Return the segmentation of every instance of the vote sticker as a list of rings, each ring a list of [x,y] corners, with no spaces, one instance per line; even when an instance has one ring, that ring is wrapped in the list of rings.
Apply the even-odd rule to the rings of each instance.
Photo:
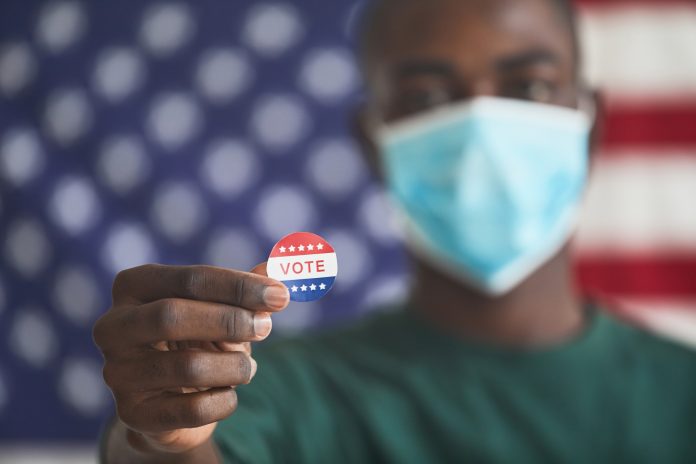
[[[316,234],[305,232],[296,232],[283,237],[272,249],[267,264],[267,272],[268,276],[284,283],[289,290],[291,300],[301,302],[314,301],[324,296],[331,289],[337,274],[337,258],[334,250],[328,242]]]

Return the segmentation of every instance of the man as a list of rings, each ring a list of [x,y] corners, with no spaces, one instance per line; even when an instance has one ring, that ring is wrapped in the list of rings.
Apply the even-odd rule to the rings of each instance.
[[[266,276],[263,263],[249,273],[209,267],[144,266],[122,272],[114,283],[112,308],[96,323],[93,337],[105,356],[104,376],[116,399],[118,416],[104,436],[103,457],[109,463],[290,462],[326,463],[359,462],[515,462],[695,462],[696,456],[696,357],[687,350],[620,323],[580,300],[573,290],[568,243],[587,172],[592,97],[580,82],[577,45],[569,6],[559,0],[384,0],[375,3],[365,19],[361,57],[369,96],[356,124],[367,154],[402,210],[416,277],[408,304],[344,330],[267,344],[251,355],[250,342],[263,340],[271,331],[271,315],[288,305],[286,287]]]

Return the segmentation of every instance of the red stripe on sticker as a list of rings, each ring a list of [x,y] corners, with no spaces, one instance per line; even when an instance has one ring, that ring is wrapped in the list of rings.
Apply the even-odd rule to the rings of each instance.
[[[310,255],[328,253],[334,253],[333,247],[325,240],[321,237],[315,234],[307,232],[297,232],[283,237],[274,247],[271,252],[269,257],[299,256],[304,255]]]

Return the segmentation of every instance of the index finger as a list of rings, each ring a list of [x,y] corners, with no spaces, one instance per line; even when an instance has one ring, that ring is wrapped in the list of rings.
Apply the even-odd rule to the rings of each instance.
[[[114,302],[145,303],[168,298],[179,298],[220,303],[260,311],[278,311],[286,307],[289,302],[289,294],[287,288],[281,283],[266,276],[254,273],[203,265],[191,266],[170,266],[150,264],[120,272],[115,279],[113,291]]]

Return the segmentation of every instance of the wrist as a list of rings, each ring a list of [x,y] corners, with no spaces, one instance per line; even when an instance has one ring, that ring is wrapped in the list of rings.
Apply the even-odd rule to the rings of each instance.
[[[222,463],[216,446],[210,437],[198,446],[183,450],[170,450],[164,449],[142,434],[129,429],[121,420],[115,419],[112,424],[111,429],[107,432],[102,449],[102,464],[118,464],[123,463],[156,464],[162,463],[173,464],[204,463]]]
[[[206,462],[219,462],[219,460],[212,461],[208,460],[203,461],[201,456],[209,456],[211,452],[217,456],[217,451],[215,446],[210,438],[194,446],[180,447],[173,444],[164,444],[160,440],[126,428],[126,438],[130,447],[139,453],[150,458],[155,462],[164,462],[174,464],[180,464]]]

